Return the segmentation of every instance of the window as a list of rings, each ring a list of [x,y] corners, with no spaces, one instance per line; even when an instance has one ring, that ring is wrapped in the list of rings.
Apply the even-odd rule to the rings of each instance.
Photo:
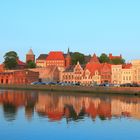
[[[1,84],[3,84],[3,79],[1,79]]]

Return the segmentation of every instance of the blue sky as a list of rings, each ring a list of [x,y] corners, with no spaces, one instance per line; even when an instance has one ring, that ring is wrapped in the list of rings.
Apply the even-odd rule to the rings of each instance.
[[[118,55],[121,53],[127,60],[136,59],[140,59],[140,0],[1,0],[0,3],[0,62],[4,61],[3,60],[3,55],[8,51],[13,50],[17,52],[21,60],[25,60],[25,55],[31,47],[32,48],[37,58],[40,53],[47,53],[51,50],[60,50],[66,52],[69,45],[71,51],[79,51],[86,54],[91,54],[96,53],[99,55],[104,52],[109,54],[111,51],[114,55]]]

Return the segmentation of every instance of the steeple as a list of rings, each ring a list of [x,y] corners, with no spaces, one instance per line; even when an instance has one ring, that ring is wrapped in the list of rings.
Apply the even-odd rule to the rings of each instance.
[[[67,52],[67,57],[70,57],[70,51],[69,46]]]
[[[67,54],[69,54],[70,53],[69,46],[68,49]]]
[[[66,64],[65,62],[67,68],[68,67],[71,65],[71,59],[69,47],[68,48],[68,49],[65,59]]]

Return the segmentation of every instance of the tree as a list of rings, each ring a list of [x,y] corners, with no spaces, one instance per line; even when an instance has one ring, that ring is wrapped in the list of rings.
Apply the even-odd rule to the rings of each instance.
[[[118,64],[124,64],[125,62],[125,60],[121,58],[115,58],[109,61],[111,62],[109,63],[117,65]]]
[[[6,69],[16,69],[17,65],[18,65],[17,62],[18,57],[17,53],[13,51],[11,51],[7,52],[4,56],[4,65]]]
[[[109,58],[107,54],[103,53],[102,53],[99,58],[100,63],[105,63],[105,62],[109,63]]]
[[[27,64],[27,68],[36,68],[36,66],[35,62],[31,61],[28,61]]]
[[[77,64],[78,60],[80,64],[85,64],[85,58],[84,54],[77,52],[71,54],[72,62],[73,66],[75,64]]]

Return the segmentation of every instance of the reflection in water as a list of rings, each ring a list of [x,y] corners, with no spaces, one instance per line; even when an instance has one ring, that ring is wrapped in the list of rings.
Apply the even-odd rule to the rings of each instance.
[[[139,97],[121,96],[114,96],[94,95],[90,96],[86,95],[71,95],[56,93],[35,93],[27,91],[12,91],[8,90],[10,91],[1,91],[0,94],[0,106],[2,106],[5,119],[9,121],[15,120],[17,115],[18,110],[22,107],[24,107],[25,111],[25,115],[27,119],[31,120],[34,114],[34,110],[40,116],[49,118],[50,121],[59,121],[64,118],[65,118],[67,122],[72,121],[77,121],[82,120],[86,117],[88,117],[94,120],[98,117],[102,120],[110,119],[118,117],[132,117],[136,119],[140,119],[140,99]]]

